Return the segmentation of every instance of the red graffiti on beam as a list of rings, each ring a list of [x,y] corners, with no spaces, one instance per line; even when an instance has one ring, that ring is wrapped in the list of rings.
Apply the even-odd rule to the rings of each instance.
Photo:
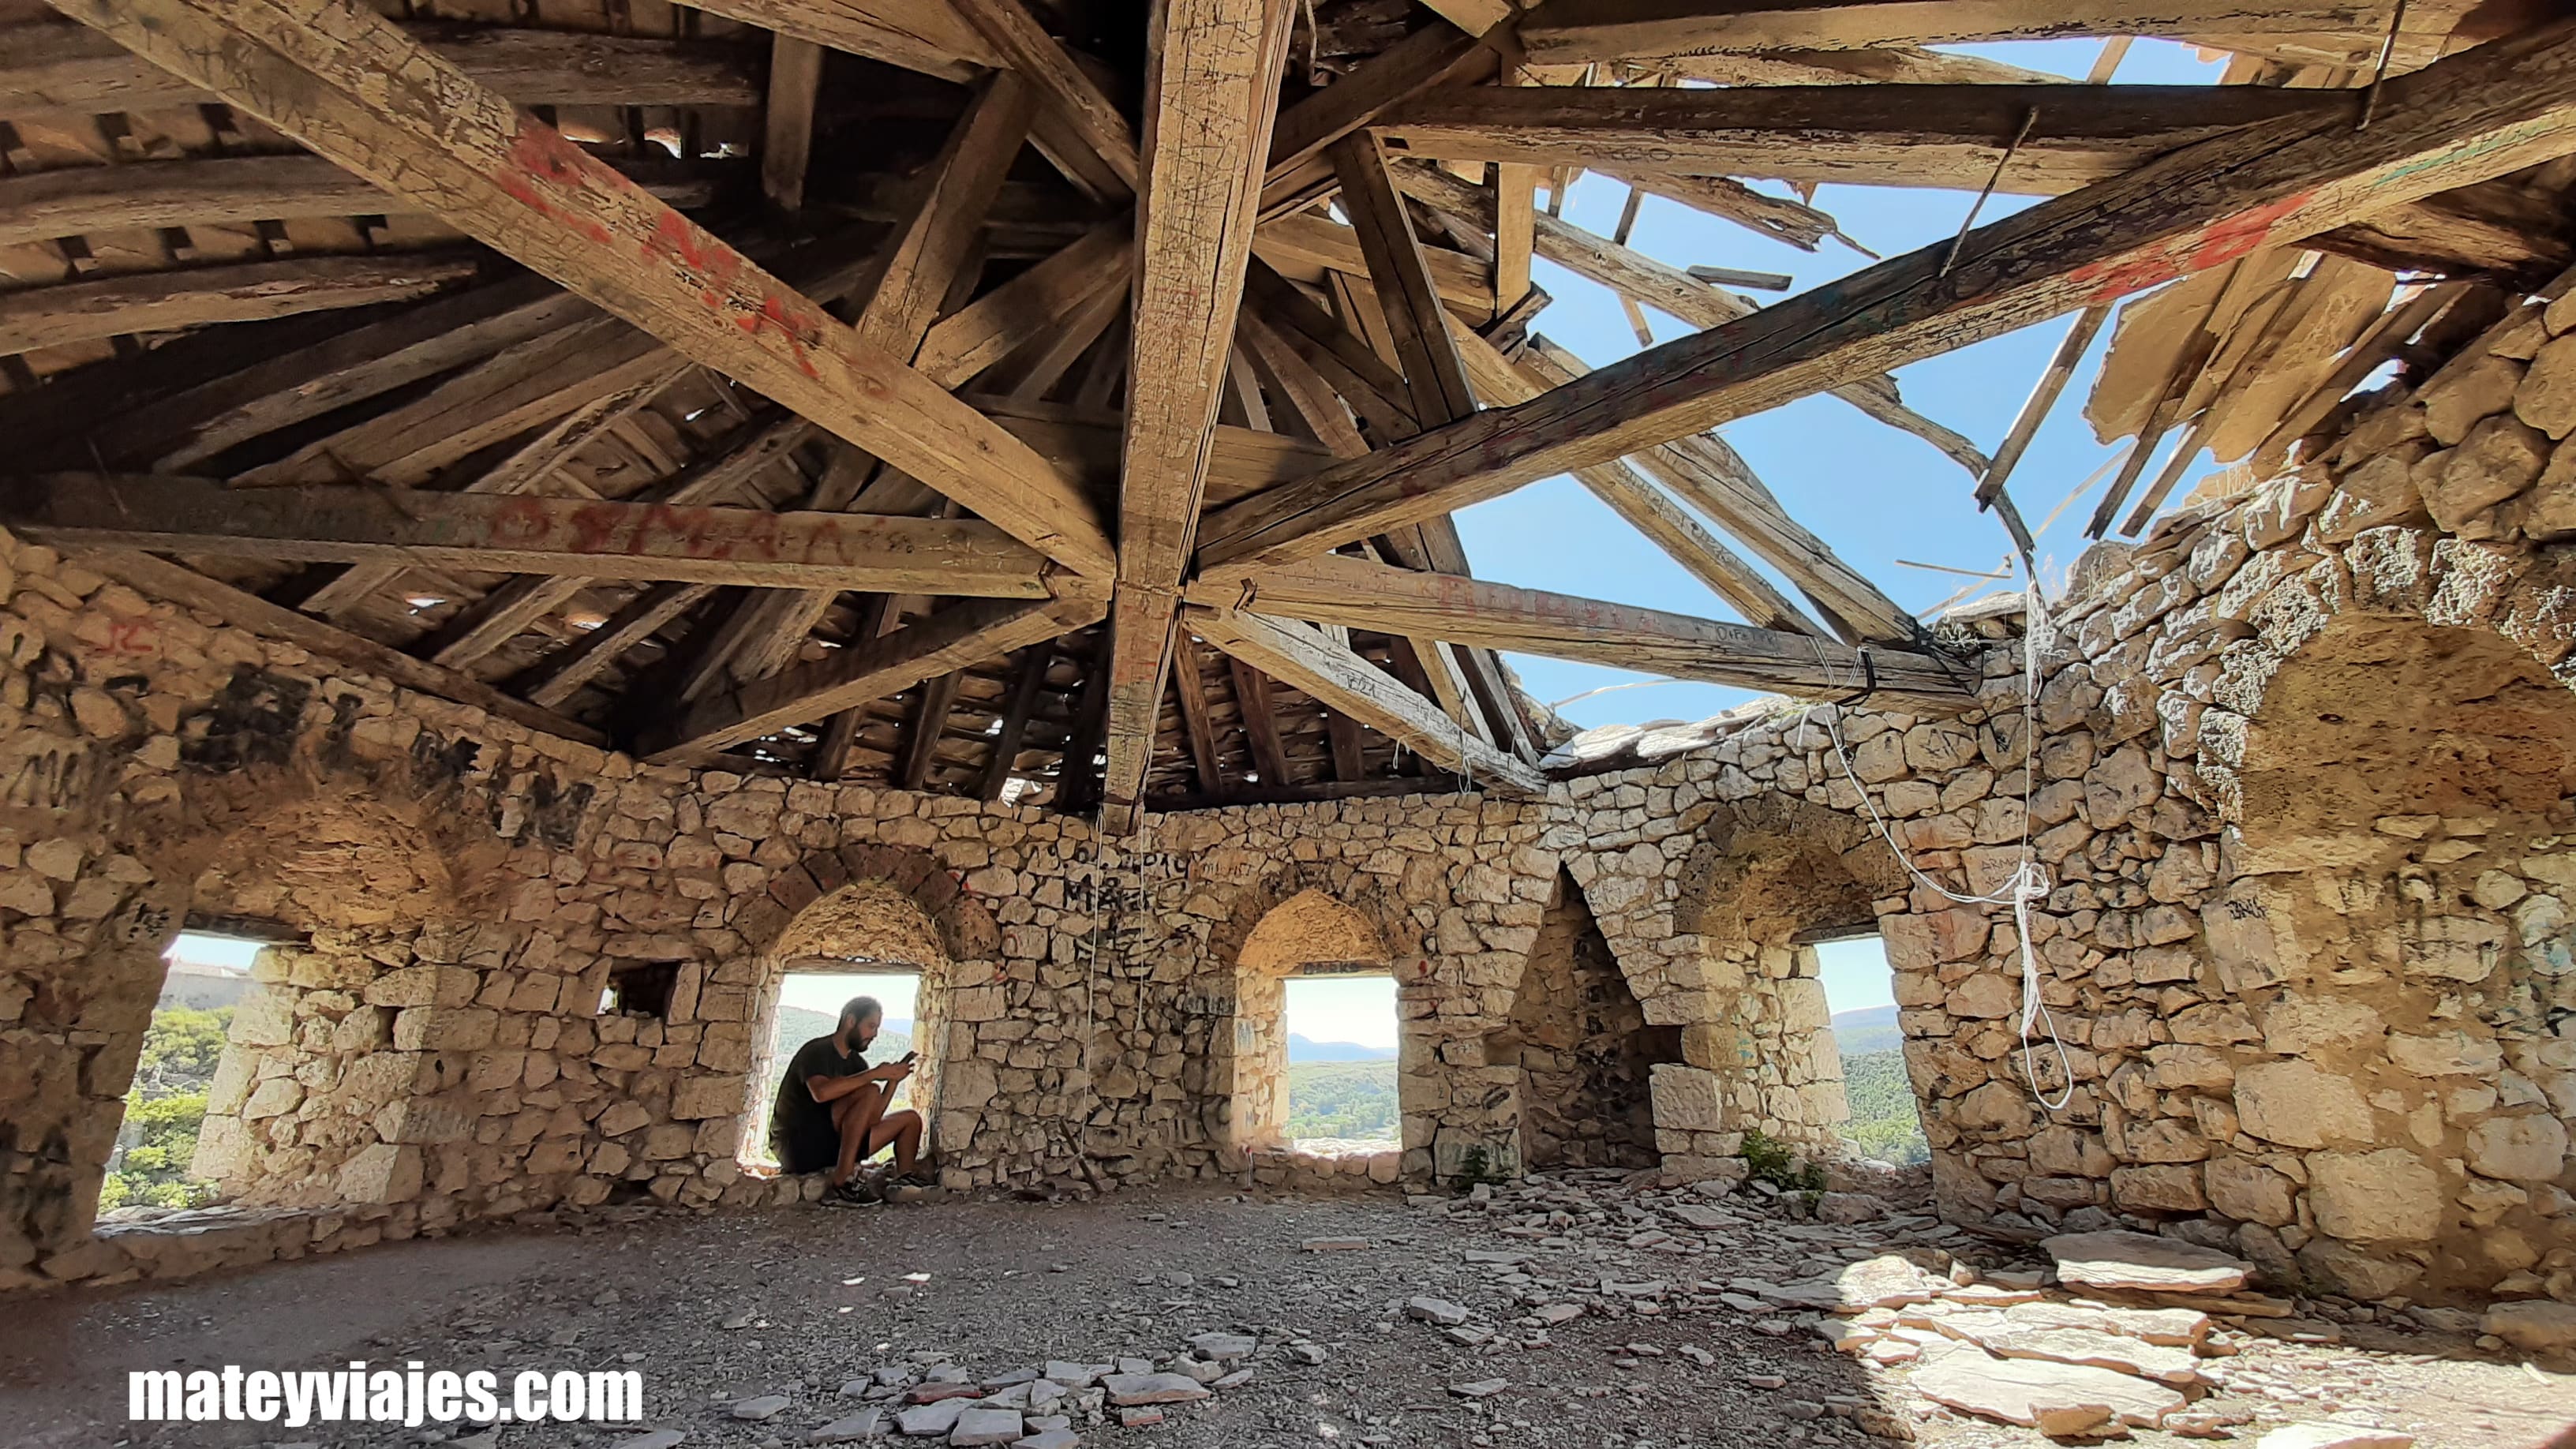
[[[733,283],[747,264],[741,254],[666,206],[643,245],[645,257],[667,259],[688,275],[687,280],[698,288],[702,303],[712,308],[723,306],[731,299]]]
[[[512,168],[497,172],[493,178],[505,193],[551,221],[574,230],[598,246],[608,246],[613,238],[608,228],[586,213],[578,202],[589,181],[607,169],[554,129],[524,120],[509,148]],[[571,205],[559,204],[558,197],[570,201]]]
[[[491,534],[496,547],[547,545],[554,532],[554,521],[545,502],[539,498],[522,496],[506,500],[494,509],[491,520]]]
[[[2227,264],[2253,253],[2268,241],[2275,226],[2309,202],[2314,191],[2304,191],[2215,222],[2198,233],[2173,238],[2146,250],[2089,264],[2067,274],[2080,306],[2107,302],[2180,277]]]
[[[738,316],[736,322],[743,331],[756,339],[763,330],[775,328],[788,345],[797,366],[807,377],[819,380],[820,374],[809,353],[823,346],[822,323],[808,308],[792,306],[773,294],[765,297],[759,314]]]

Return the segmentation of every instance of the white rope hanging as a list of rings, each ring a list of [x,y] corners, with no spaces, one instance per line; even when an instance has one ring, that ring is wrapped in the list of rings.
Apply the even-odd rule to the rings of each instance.
[[[2052,889],[2047,872],[2039,865],[2030,844],[2030,804],[2035,767],[2035,709],[2039,655],[2048,629],[2037,577],[2026,573],[2023,651],[2023,809],[2019,863],[1998,890],[1983,894],[1956,892],[1920,869],[1899,844],[1865,784],[1857,777],[1839,727],[1840,703],[1808,706],[1802,715],[1798,738],[1803,749],[1807,727],[1820,710],[1826,711],[1825,729],[1839,768],[1858,796],[1877,834],[1910,878],[1948,900],[1965,905],[2009,905],[2013,909],[2021,967],[2020,1056],[2024,1078],[2036,1100],[2047,1113],[2063,1110],[2075,1091],[2070,1059],[2052,1015],[2043,1001],[2030,924],[2032,902],[2045,899]],[[2034,1027],[2044,1029],[2049,1046],[2057,1054],[2063,1085],[2053,1100],[2039,1084],[2035,1061]],[[1813,646],[1831,685],[1832,667],[1819,641]]]

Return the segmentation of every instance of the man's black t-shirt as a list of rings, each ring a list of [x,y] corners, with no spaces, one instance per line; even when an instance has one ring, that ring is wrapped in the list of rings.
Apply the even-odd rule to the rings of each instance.
[[[855,1050],[845,1055],[835,1049],[832,1035],[809,1040],[793,1055],[778,1090],[770,1126],[770,1141],[784,1172],[794,1174],[826,1170],[838,1157],[839,1139],[829,1104],[816,1101],[807,1084],[810,1079],[855,1075],[868,1067],[862,1052]]]

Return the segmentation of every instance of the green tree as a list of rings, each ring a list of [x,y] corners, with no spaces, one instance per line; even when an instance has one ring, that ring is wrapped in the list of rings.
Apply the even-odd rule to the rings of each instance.
[[[208,1086],[220,1061],[233,1010],[230,1006],[209,1010],[178,1006],[156,1011],[146,1034],[119,1141],[119,1157],[102,1184],[100,1211],[126,1206],[191,1207],[212,1201],[216,1185],[191,1178],[190,1171],[208,1101]]]

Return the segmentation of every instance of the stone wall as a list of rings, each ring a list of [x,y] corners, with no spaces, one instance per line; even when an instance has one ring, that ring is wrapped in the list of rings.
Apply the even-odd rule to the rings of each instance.
[[[2424,393],[2362,414],[2338,449],[2296,474],[2171,513],[2142,546],[2092,555],[2048,635],[2027,714],[2014,620],[1993,613],[1951,628],[1983,654],[1983,707],[1956,718],[1767,702],[1701,725],[1635,733],[1626,767],[1564,780],[1542,801],[1420,796],[1158,816],[1125,842],[1036,809],[640,764],[407,692],[112,584],[42,548],[0,542],[0,1286],[181,1268],[90,1232],[91,1211],[170,940],[190,913],[272,920],[302,938],[262,957],[204,1140],[235,1201],[276,1209],[226,1251],[341,1245],[551,1207],[641,1198],[698,1207],[780,1200],[805,1189],[745,1168],[765,1105],[749,1101],[781,975],[797,959],[858,954],[922,968],[924,1099],[943,1177],[953,1186],[1103,1187],[1154,1176],[1373,1181],[1383,1162],[1299,1168],[1276,1157],[1276,994],[1283,971],[1366,958],[1400,983],[1405,1176],[1519,1166],[1535,1095],[1525,1002],[1608,993],[1558,980],[1542,937],[1583,908],[1624,985],[1616,1031],[1641,1048],[1596,1079],[1600,1109],[1625,1114],[1643,1066],[1656,1148],[1673,1176],[1721,1176],[1750,1129],[1829,1155],[1844,1105],[1810,938],[1875,925],[1887,941],[1944,1213],[2032,1231],[2121,1217],[2234,1246],[2303,1281],[2375,1294],[2576,1293],[2566,1125],[2576,1117],[2576,821],[2566,698],[2576,619],[2556,397],[2564,350],[2535,310],[2514,317]],[[2029,917],[2040,994],[2065,1047],[2023,1054],[2020,938],[2009,909],[1956,902],[1909,877],[1877,836],[1854,776],[1917,866],[1960,893],[1997,891],[2031,845],[2051,884]],[[612,980],[666,982],[660,1012],[600,1011]]]
[[[1660,1161],[1649,1091],[1652,1066],[1680,1061],[1679,1030],[1651,1027],[1579,891],[1567,879],[1551,904],[1522,975],[1509,1026],[1486,1041],[1488,1064],[1517,1067],[1522,1162],[1525,1167],[1653,1167]]]

